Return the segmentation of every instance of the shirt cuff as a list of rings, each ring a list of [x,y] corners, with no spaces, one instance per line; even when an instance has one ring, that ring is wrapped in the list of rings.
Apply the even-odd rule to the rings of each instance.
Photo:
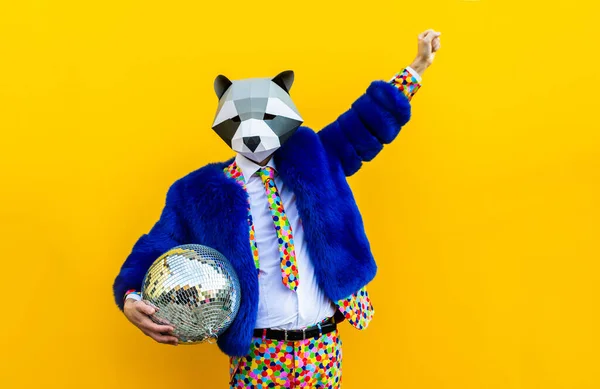
[[[142,294],[134,289],[130,289],[126,291],[124,295],[123,300],[124,301],[127,299],[133,299],[138,301],[142,299],[141,295]]]
[[[415,70],[412,67],[408,66],[407,65],[406,70],[411,73],[412,76],[416,79],[418,83],[421,83],[422,79],[421,75]]]
[[[126,296],[125,300],[130,299],[132,299],[138,301],[142,299],[141,295],[137,293],[131,293]]]
[[[390,80],[390,84],[394,86],[400,91],[405,94],[409,101],[412,99],[421,86],[420,81],[421,81],[421,77],[413,68],[407,67],[397,74]]]

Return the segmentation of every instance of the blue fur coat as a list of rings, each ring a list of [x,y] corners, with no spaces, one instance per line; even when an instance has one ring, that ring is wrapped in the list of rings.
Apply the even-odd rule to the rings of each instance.
[[[387,82],[377,81],[372,83],[364,94],[338,119],[317,133],[306,127],[300,127],[274,155],[280,178],[295,192],[299,214],[302,219],[307,247],[319,285],[327,296],[333,301],[348,297],[372,280],[376,272],[376,267],[364,229],[361,217],[346,178],[358,171],[363,162],[373,159],[382,149],[384,144],[391,142],[410,117],[410,103],[403,93]],[[248,354],[258,309],[259,287],[250,246],[247,219],[247,194],[239,184],[225,176],[223,169],[229,162],[209,164],[176,181],[169,189],[165,206],[159,220],[148,233],[141,236],[122,266],[114,282],[114,297],[119,308],[123,310],[123,295],[127,289],[140,289],[146,271],[156,258],[172,247],[183,244],[202,244],[216,249],[228,258],[238,275],[242,289],[241,306],[233,324],[218,339],[219,349],[231,356],[242,356]]]

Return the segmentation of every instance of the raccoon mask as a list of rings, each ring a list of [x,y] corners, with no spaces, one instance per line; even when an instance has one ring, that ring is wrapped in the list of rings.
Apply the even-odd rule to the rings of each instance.
[[[294,78],[294,71],[284,71],[272,79],[268,78],[255,78],[231,81],[226,77],[222,75],[217,76],[214,82],[214,89],[219,102],[212,128],[234,151],[257,163],[265,160],[277,150],[295,131],[303,122],[289,94]]]

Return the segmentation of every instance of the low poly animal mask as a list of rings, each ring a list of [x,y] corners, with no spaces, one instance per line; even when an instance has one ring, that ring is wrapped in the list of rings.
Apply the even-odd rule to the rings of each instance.
[[[214,82],[214,89],[219,102],[212,128],[234,151],[257,163],[266,159],[287,141],[303,121],[289,94],[294,78],[294,71],[285,71],[273,78],[255,78],[231,81],[226,77],[222,75],[217,76]]]

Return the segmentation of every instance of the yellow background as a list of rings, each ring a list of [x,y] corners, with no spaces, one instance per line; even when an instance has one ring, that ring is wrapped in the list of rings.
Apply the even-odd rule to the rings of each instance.
[[[213,78],[221,72],[233,79],[273,75],[289,67],[297,73],[292,95],[308,126],[318,129],[335,119],[375,79],[387,79],[413,59],[417,34],[430,26],[443,32],[442,49],[413,102],[413,118],[395,142],[350,181],[362,211],[380,271],[370,287],[377,313],[371,328],[361,333],[344,324],[344,388],[475,389],[599,389],[598,326],[600,154],[597,6],[594,1],[438,0],[339,2],[313,1],[291,2],[115,1],[5,1],[0,2],[0,78],[2,286],[0,388],[225,388],[228,362],[215,346],[174,347],[156,344],[128,323],[113,303],[111,286],[121,264],[139,235],[147,231],[158,217],[170,182],[209,162],[227,159],[232,153],[210,129],[217,102],[212,89]]]

